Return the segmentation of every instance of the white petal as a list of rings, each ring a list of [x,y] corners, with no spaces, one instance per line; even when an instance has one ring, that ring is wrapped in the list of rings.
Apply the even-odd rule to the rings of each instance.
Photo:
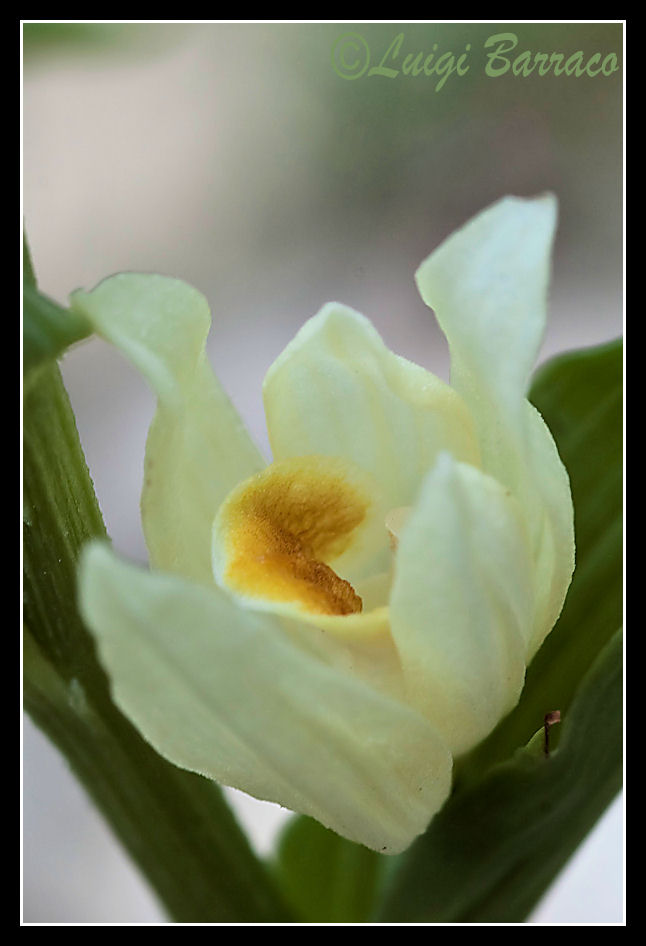
[[[516,703],[524,682],[526,645],[531,631],[534,606],[527,535],[516,502],[500,484],[470,466],[455,463],[445,454],[427,477],[418,500],[399,538],[391,605],[391,630],[408,684],[409,701],[420,709],[442,734],[455,755],[465,751],[481,740]]]
[[[500,401],[502,407],[512,405],[525,395],[545,326],[551,248],[556,222],[556,201],[550,194],[536,200],[504,199],[483,212],[449,237],[417,270],[416,279],[422,298],[434,310],[451,348],[452,384],[465,394],[476,394]]]
[[[348,458],[375,477],[384,492],[389,508],[411,504],[425,472],[430,468],[440,450],[448,450],[459,459],[478,463],[478,453],[469,416],[456,392],[427,371],[389,351],[370,322],[354,310],[336,303],[330,303],[305,325],[270,368],[264,382],[263,393],[271,446],[276,460],[303,454],[323,454]]]
[[[119,561],[106,546],[94,545],[84,555],[81,577],[81,605],[84,618],[96,637],[102,662],[111,677],[114,699],[154,748],[175,764],[311,816],[346,837],[380,851],[394,853],[403,850],[425,826],[444,801],[450,788],[451,757],[429,722],[412,709],[320,661],[306,648],[300,649],[273,618],[239,610],[225,594],[172,576],[148,573]]]
[[[507,198],[498,202],[451,236],[420,266],[415,278],[424,301],[433,308],[451,347],[451,381],[467,403],[475,422],[482,458],[482,469],[510,488],[524,510],[531,534],[537,602],[534,631],[528,643],[528,658],[551,629],[561,609],[571,578],[574,559],[573,511],[568,479],[549,431],[524,398],[544,329],[551,249],[556,222],[556,201],[550,194],[534,200]]]
[[[526,515],[534,542],[533,548],[535,584],[537,595],[536,611],[532,636],[529,643],[527,662],[529,662],[559,617],[574,569],[575,559],[575,547],[573,509],[569,478],[550,432],[538,411],[529,402],[525,402],[527,441],[527,467],[532,477],[527,489],[528,499]],[[532,486],[536,490],[532,497]]]
[[[90,320],[96,332],[118,347],[145,376],[158,396],[158,407],[147,441],[144,486],[142,496],[142,519],[151,561],[155,566],[210,583],[212,579],[210,556],[211,525],[220,502],[237,482],[263,468],[264,462],[206,361],[205,344],[210,324],[209,305],[199,292],[178,280],[155,275],[122,274],[106,280],[90,293],[78,292],[72,295],[72,305]]]

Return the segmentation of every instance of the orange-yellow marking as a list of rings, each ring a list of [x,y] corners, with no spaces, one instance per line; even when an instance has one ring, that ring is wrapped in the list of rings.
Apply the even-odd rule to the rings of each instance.
[[[362,523],[370,502],[355,483],[350,483],[336,460],[324,457],[302,457],[274,464],[241,486],[228,498],[220,515],[220,536],[224,539],[227,563],[224,577],[227,585],[239,593],[270,600],[288,602],[315,613],[341,615],[360,612],[363,604],[349,582],[340,578],[326,562],[339,556],[350,544],[354,530]]]

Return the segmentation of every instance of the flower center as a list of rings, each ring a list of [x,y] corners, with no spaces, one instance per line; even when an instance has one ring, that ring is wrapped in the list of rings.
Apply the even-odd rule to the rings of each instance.
[[[289,604],[307,612],[330,615],[348,615],[362,611],[362,601],[350,583],[339,576],[330,564],[339,560],[351,549],[372,502],[364,483],[343,461],[324,456],[308,456],[277,462],[239,486],[230,494],[218,513],[214,527],[214,571],[219,582],[244,598]]]

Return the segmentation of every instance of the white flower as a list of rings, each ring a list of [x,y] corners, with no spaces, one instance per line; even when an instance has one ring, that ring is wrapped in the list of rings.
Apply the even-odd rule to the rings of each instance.
[[[181,282],[163,277],[126,274],[107,279],[91,293],[75,293],[71,304],[143,371],[159,398],[147,445],[141,513],[153,571],[147,572],[122,561],[104,544],[88,548],[80,581],[82,614],[95,636],[118,705],[160,753],[178,765],[313,817],[344,836],[388,854],[402,851],[426,826],[450,792],[452,759],[480,742],[518,701],[527,665],[560,613],[574,566],[573,515],[568,479],[548,430],[525,396],[545,322],[545,302],[556,209],[552,196],[532,200],[505,198],[448,238],[415,275],[423,298],[434,310],[451,348],[452,387],[388,350],[367,319],[342,305],[330,304],[308,321],[269,370],[263,390],[274,464],[266,466],[207,364],[204,344],[211,320],[205,298]]]

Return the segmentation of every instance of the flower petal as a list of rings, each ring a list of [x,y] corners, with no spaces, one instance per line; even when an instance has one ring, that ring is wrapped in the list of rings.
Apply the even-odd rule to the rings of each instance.
[[[542,417],[532,404],[525,402],[527,442],[527,468],[531,475],[526,494],[532,499],[539,495],[527,509],[527,517],[534,540],[534,571],[537,602],[533,632],[529,642],[527,660],[528,664],[560,615],[574,569],[575,559],[575,547],[573,509],[569,477],[560,457],[554,440]]]
[[[449,455],[443,455],[425,480],[420,497],[399,537],[391,604],[392,634],[399,652],[411,704],[417,706],[444,737],[455,755],[465,751],[483,739],[516,703],[524,682],[526,641],[531,632],[534,603],[529,549],[524,525],[517,503],[498,482],[467,465],[455,463]]]
[[[546,300],[552,242],[556,223],[556,201],[550,194],[534,200],[507,198],[490,207],[451,236],[420,266],[415,276],[423,299],[434,310],[451,348],[451,382],[465,400],[475,420],[482,457],[482,469],[512,489],[528,518],[535,564],[537,603],[533,632],[527,646],[530,657],[552,627],[562,607],[574,566],[573,511],[568,479],[549,431],[525,399],[530,375],[539,348],[546,319]]]
[[[93,545],[84,553],[81,576],[81,608],[85,620],[96,636],[102,661],[111,678],[115,702],[163,756],[180,766],[309,815],[348,838],[388,854],[401,851],[421,832],[446,798],[450,788],[451,758],[445,745],[429,723],[414,710],[317,659],[307,648],[300,648],[273,618],[239,609],[223,592],[167,575],[149,573],[122,562],[105,545]]]
[[[389,508],[411,504],[425,472],[430,468],[440,450],[448,450],[459,459],[478,463],[478,452],[468,411],[452,389],[426,370],[389,351],[370,322],[354,310],[337,303],[330,303],[309,320],[270,368],[264,381],[263,392],[270,441],[275,461],[301,454],[323,454],[348,458],[376,478],[384,492]]]
[[[551,248],[556,222],[556,200],[551,194],[535,200],[505,198],[481,213],[452,235],[419,266],[415,277],[423,300],[435,310],[438,321],[448,339],[451,355],[452,384],[465,394],[479,392],[490,400],[496,400],[507,414],[525,394],[545,327]]]
[[[157,411],[148,435],[142,501],[142,520],[151,561],[155,566],[211,583],[212,577],[210,553],[212,521],[220,503],[235,484],[266,465],[205,359],[205,343],[211,321],[207,301],[198,291],[180,281],[156,275],[120,274],[101,282],[91,293],[75,292],[71,304],[88,318],[97,332],[121,350],[147,378],[158,397]]]

